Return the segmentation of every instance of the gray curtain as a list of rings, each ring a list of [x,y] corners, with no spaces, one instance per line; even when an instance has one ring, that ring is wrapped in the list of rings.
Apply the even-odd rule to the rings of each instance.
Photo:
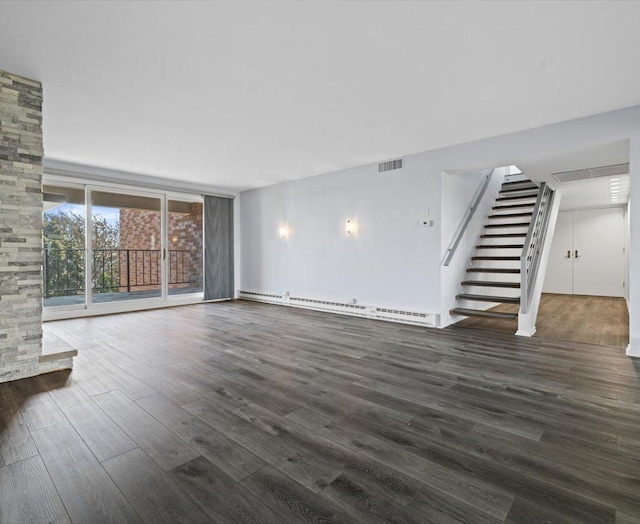
[[[205,196],[204,201],[205,233],[205,300],[234,298],[234,274],[233,199],[211,196]]]

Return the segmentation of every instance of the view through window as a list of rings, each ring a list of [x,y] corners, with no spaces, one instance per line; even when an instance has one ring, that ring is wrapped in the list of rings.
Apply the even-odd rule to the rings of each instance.
[[[203,293],[203,204],[201,199],[167,199],[164,207],[162,195],[158,195],[103,189],[91,189],[79,184],[44,184],[43,241],[44,307],[110,303],[140,299],[161,299],[166,282],[167,297]],[[89,192],[91,207],[90,226],[91,250],[87,250],[85,191]],[[165,208],[167,218],[164,232],[162,214]],[[92,291],[89,295],[86,291],[87,283]]]

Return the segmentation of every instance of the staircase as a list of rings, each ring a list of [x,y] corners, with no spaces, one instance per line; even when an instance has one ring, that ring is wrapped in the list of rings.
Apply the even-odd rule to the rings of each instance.
[[[518,312],[499,312],[482,309],[486,303],[509,304],[520,304],[521,269],[521,256],[539,191],[538,186],[521,174],[514,177],[506,177],[478,243],[467,270],[468,278],[461,282],[464,292],[457,295],[456,300],[464,302],[465,307],[458,307],[449,311],[452,316],[475,316],[489,319],[518,320]]]

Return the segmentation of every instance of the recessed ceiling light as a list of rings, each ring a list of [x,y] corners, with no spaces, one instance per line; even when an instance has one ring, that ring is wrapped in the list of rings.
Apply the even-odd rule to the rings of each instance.
[[[621,180],[617,177],[613,178],[610,178],[609,180],[610,182],[614,181],[618,181]]]

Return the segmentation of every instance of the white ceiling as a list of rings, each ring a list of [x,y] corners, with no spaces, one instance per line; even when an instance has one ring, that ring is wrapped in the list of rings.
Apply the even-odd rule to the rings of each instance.
[[[620,205],[626,205],[629,200],[630,178],[628,174],[614,177],[606,177],[568,182],[560,184],[560,190],[562,194],[560,204],[560,209],[564,210],[602,207]],[[619,189],[616,193],[617,198],[613,199],[611,190],[613,182],[609,181],[615,179],[617,183],[614,187]]]
[[[615,165],[628,164],[630,159],[629,140],[623,140],[576,151],[560,156],[548,158],[528,163],[519,163],[518,166],[528,178],[538,183],[545,182],[561,193],[560,209],[565,210],[570,209],[589,208],[616,205],[626,205],[629,199],[630,179],[629,174],[595,178],[565,182],[558,182],[553,178],[552,174]]]
[[[268,2],[0,2],[0,68],[43,81],[45,92],[45,153],[48,158],[235,189],[261,186],[629,106],[640,104],[640,70],[637,66],[637,51],[640,47],[640,2]]]

